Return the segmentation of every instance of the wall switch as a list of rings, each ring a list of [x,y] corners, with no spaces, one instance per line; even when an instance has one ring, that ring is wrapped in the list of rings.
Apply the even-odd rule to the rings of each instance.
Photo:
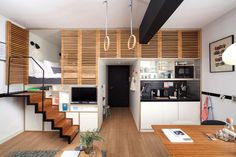
[[[236,102],[234,101],[236,101],[236,96],[232,96],[232,101]]]

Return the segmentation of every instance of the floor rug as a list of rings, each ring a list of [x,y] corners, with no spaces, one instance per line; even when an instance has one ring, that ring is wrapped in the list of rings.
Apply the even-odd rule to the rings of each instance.
[[[49,150],[51,151],[20,151],[14,152],[8,155],[8,157],[54,157],[56,155],[57,151],[53,151]]]

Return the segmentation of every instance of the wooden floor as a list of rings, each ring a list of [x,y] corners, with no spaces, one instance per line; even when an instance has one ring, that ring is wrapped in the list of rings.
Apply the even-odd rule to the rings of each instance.
[[[105,146],[107,150],[107,157],[163,157],[168,156],[165,149],[161,143],[160,139],[152,133],[142,133],[138,132],[133,119],[131,113],[128,108],[113,108],[111,112],[111,116],[105,119],[101,130],[101,134],[104,138],[105,142]],[[0,156],[2,157],[6,156],[11,152],[23,150],[55,150],[60,151],[68,147],[72,149],[75,145],[79,144],[79,137],[78,135],[71,145],[68,145],[67,141],[60,138],[58,133],[54,132],[25,132],[12,139],[5,143],[0,145]]]

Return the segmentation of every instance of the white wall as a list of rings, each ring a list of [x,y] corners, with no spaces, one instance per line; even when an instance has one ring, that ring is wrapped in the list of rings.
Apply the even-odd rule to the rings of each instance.
[[[99,60],[99,75],[98,92],[98,127],[101,128],[103,120],[103,107],[104,103],[105,103],[108,101],[106,99],[105,102],[103,101],[102,97],[103,99],[103,94],[104,90],[102,89],[102,85],[104,89],[105,88],[108,88],[106,87],[107,77],[107,71],[106,66],[102,60]],[[105,89],[105,93],[107,90]],[[106,93],[105,95],[107,96]],[[105,87],[104,86],[105,84]]]
[[[20,133],[24,131],[24,102],[22,98],[0,98],[0,127],[1,125],[0,134],[0,144]],[[0,93],[5,93],[7,92],[5,76],[5,69],[6,63],[2,61],[0,61]],[[8,19],[0,15],[0,41],[5,42],[6,42],[6,22]],[[12,85],[11,88],[10,92],[20,91],[24,88],[23,87],[22,85]]]
[[[56,45],[45,39],[39,36],[38,34],[40,34],[39,31],[40,30],[30,30],[29,35],[29,41],[32,41],[36,43],[40,46],[40,49],[36,49],[35,47],[30,45],[30,42],[29,45],[29,55],[36,59],[41,61],[46,60],[52,61],[55,62],[60,63],[60,59],[59,55],[60,51],[60,45]],[[44,30],[42,30],[42,33],[44,33]],[[37,34],[35,33],[36,31],[37,33]]]
[[[0,144],[4,142],[18,134],[24,131],[24,102],[23,98],[0,98],[0,127],[1,125],[0,134]]]
[[[141,104],[140,103],[140,74],[139,76],[140,69],[139,71],[140,67],[140,61],[136,61],[138,62],[135,62],[135,64],[130,66],[130,76],[132,76],[133,72],[137,72],[137,74],[134,74],[135,79],[135,83],[136,91],[130,91],[130,109],[134,119],[136,126],[139,131],[140,127],[140,108]]]
[[[202,28],[202,53],[203,51],[202,60],[202,91],[204,91],[222,94],[229,95],[236,95],[236,84],[235,80],[236,76],[236,72],[211,73],[209,71],[209,43],[231,35],[236,35],[236,9],[234,9],[234,10],[226,14],[220,18],[213,22]],[[224,120],[225,120],[225,118],[229,116],[233,117],[236,122],[236,103],[229,100],[222,101],[218,98],[212,97],[213,101],[214,108],[215,114],[215,119]],[[203,101],[205,99],[204,95],[203,97]]]

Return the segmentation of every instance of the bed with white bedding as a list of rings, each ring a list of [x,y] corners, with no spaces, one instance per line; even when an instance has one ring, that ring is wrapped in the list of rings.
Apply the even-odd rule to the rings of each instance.
[[[44,69],[44,83],[47,84],[61,84],[61,71],[59,63],[54,63],[50,61],[45,60],[42,62],[38,60],[35,61]],[[41,68],[34,62],[31,60],[29,60],[29,84],[42,84],[43,80],[43,72]]]

